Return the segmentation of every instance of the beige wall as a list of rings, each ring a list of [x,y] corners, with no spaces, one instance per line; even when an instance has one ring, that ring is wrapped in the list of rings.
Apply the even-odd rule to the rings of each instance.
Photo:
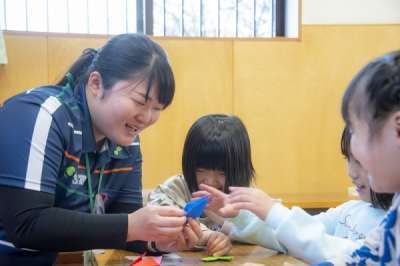
[[[153,187],[169,176],[180,172],[181,151],[185,135],[192,122],[201,115],[217,112],[232,113],[239,115],[247,126],[251,137],[254,163],[258,174],[257,185],[272,194],[293,202],[308,201],[324,201],[335,202],[346,198],[347,187],[350,183],[346,175],[344,162],[339,152],[339,138],[343,126],[339,111],[341,94],[351,78],[361,66],[374,57],[394,49],[400,49],[400,25],[307,25],[302,27],[302,39],[297,41],[279,40],[225,40],[155,39],[168,51],[177,80],[177,92],[173,105],[162,114],[159,122],[142,134],[144,161],[144,188]],[[20,91],[40,84],[53,83],[80,52],[87,47],[98,47],[107,40],[103,37],[71,37],[18,34],[5,32],[5,39],[8,53],[9,65],[0,65],[0,102]]]
[[[337,197],[346,197],[347,187],[350,183],[346,175],[344,162],[340,154],[339,141],[343,124],[339,112],[341,95],[350,79],[363,64],[377,55],[400,48],[400,25],[372,26],[302,26],[302,40],[298,42],[276,41],[264,42],[234,41],[234,112],[242,117],[249,129],[253,146],[255,164],[259,175],[257,184],[264,189],[285,199],[309,198],[324,199],[333,199]]]
[[[400,0],[302,0],[303,6],[303,12],[302,23],[305,24],[391,24],[400,23]]]

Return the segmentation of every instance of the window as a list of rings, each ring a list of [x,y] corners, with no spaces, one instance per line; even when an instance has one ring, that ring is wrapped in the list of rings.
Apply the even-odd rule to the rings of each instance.
[[[276,0],[153,0],[153,7],[154,8],[153,15],[154,19],[153,30],[154,35],[158,36],[219,37],[271,37],[275,35],[275,23],[274,19],[276,7]]]
[[[102,34],[117,34],[127,32],[136,32],[136,0],[0,0],[0,28],[8,30],[46,32],[77,33]]]
[[[157,36],[202,37],[248,37],[246,38],[284,36],[297,37],[298,20],[298,0],[0,0],[0,29],[25,31],[75,33],[98,34],[117,34],[127,32],[140,32]],[[295,34],[288,34],[286,29],[295,29]],[[287,19],[285,14],[291,14],[291,18]],[[297,17],[293,19],[293,13]]]

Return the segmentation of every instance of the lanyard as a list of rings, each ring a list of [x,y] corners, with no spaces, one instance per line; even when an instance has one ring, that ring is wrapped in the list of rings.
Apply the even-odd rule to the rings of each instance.
[[[92,189],[91,175],[90,171],[90,167],[88,155],[86,152],[85,156],[86,166],[86,170],[88,181],[88,190],[90,205],[91,212],[95,211],[94,210],[94,203],[93,201],[95,196]],[[97,194],[101,193],[100,192],[103,174],[104,172],[104,166],[103,166],[100,171],[98,189]]]

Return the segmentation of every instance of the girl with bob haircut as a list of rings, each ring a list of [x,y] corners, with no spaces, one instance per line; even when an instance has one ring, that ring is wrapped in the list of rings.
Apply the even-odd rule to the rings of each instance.
[[[140,252],[155,251],[155,246],[162,251],[173,251],[194,246],[201,234],[200,227],[191,219],[185,227],[186,219],[182,210],[172,207],[142,206],[141,173],[142,156],[140,149],[139,134],[158,120],[161,111],[171,104],[175,89],[173,72],[163,49],[148,37],[136,34],[122,34],[112,38],[100,49],[86,49],[57,85],[38,87],[9,98],[0,109],[0,122],[2,126],[0,133],[0,265],[53,265],[58,252],[103,248],[128,249]]]
[[[199,190],[199,185],[206,184],[220,191],[228,192],[229,186],[238,186],[247,187],[251,185],[254,179],[255,173],[252,163],[250,141],[247,131],[243,123],[237,116],[220,114],[212,114],[201,117],[192,125],[187,134],[183,149],[182,162],[183,175],[178,175],[171,177],[149,194],[147,200],[147,204],[151,205],[170,206],[175,206],[182,209],[192,198],[191,194]],[[223,218],[210,214],[209,216],[206,210],[205,216],[200,218],[201,227],[203,232],[201,239],[196,243],[198,247],[207,247],[207,254],[216,256],[227,254],[232,247],[230,239],[224,234],[219,232],[224,223]]]

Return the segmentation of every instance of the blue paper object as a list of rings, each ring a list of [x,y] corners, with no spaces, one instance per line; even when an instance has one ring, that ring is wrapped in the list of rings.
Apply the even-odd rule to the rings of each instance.
[[[186,216],[195,219],[199,218],[202,214],[205,208],[208,203],[208,197],[206,196],[204,196],[197,199],[191,200],[193,201],[188,202],[184,208],[184,210],[186,214]]]

